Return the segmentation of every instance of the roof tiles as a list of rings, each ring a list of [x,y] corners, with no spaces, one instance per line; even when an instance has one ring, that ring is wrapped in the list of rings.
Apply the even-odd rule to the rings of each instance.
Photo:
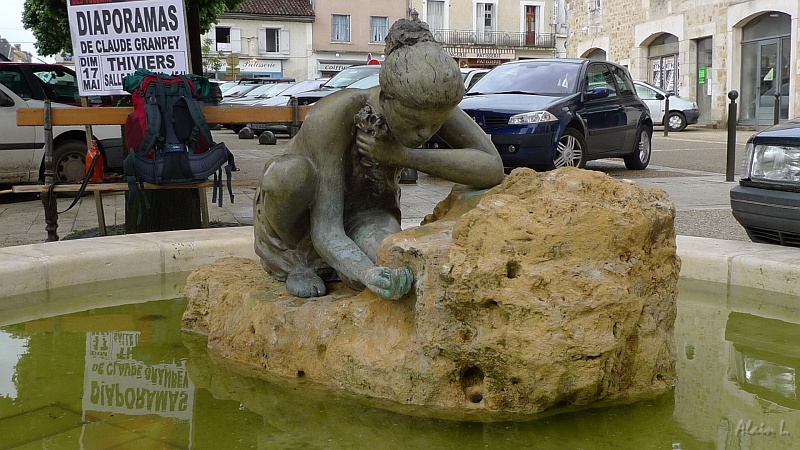
[[[228,12],[235,13],[270,15],[305,16],[314,16],[314,11],[310,4],[309,0],[244,0],[239,4],[235,10]]]

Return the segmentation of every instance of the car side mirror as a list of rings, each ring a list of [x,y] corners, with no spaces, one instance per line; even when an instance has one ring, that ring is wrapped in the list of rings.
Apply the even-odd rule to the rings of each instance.
[[[655,97],[657,101],[658,100],[664,100],[665,98],[665,96],[664,95],[660,93],[656,93]]]
[[[605,98],[610,95],[610,90],[607,88],[596,88],[587,92],[587,100],[591,100]]]

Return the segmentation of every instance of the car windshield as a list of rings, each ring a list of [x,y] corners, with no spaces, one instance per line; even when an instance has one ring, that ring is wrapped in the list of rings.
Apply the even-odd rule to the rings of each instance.
[[[378,74],[374,74],[353,83],[346,87],[350,88],[365,89],[371,88],[379,84],[379,78]]]
[[[243,97],[253,98],[258,97],[264,97],[276,95],[286,89],[290,85],[287,83],[273,83],[262,85],[246,93]]]
[[[220,90],[224,93],[225,91],[238,85],[238,82],[230,81],[232,82],[225,82],[220,84]]]
[[[282,92],[280,95],[289,96],[311,90],[317,89],[324,82],[321,80],[307,80],[305,81],[299,82]]]
[[[327,89],[337,89],[344,88],[355,82],[368,76],[379,72],[380,66],[377,65],[369,67],[349,68],[340,72],[330,79],[323,87]]]
[[[577,81],[581,65],[573,62],[547,61],[529,61],[531,62],[515,63],[498,66],[481,78],[469,91],[467,95],[510,93],[532,94],[562,96],[577,92]]]

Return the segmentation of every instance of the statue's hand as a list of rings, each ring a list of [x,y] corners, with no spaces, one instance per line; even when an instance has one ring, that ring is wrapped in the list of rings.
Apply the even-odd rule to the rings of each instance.
[[[397,300],[409,292],[412,286],[414,277],[413,272],[407,267],[394,268],[380,267],[375,267],[368,271],[365,282],[367,288],[387,299],[393,300]]]
[[[365,157],[377,162],[382,163],[396,165],[402,165],[402,160],[405,148],[395,140],[386,140],[378,139],[370,133],[358,129],[356,136],[356,144],[359,152]]]

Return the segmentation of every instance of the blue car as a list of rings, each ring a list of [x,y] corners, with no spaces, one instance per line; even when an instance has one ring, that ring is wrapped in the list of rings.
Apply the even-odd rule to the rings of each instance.
[[[653,124],[648,108],[637,95],[632,79],[626,69],[613,63],[584,59],[532,59],[506,63],[491,70],[468,91],[459,106],[488,133],[499,152],[506,168],[527,167],[544,170],[565,166],[584,167],[589,160],[613,157],[623,157],[627,169],[644,170],[650,162]]]

